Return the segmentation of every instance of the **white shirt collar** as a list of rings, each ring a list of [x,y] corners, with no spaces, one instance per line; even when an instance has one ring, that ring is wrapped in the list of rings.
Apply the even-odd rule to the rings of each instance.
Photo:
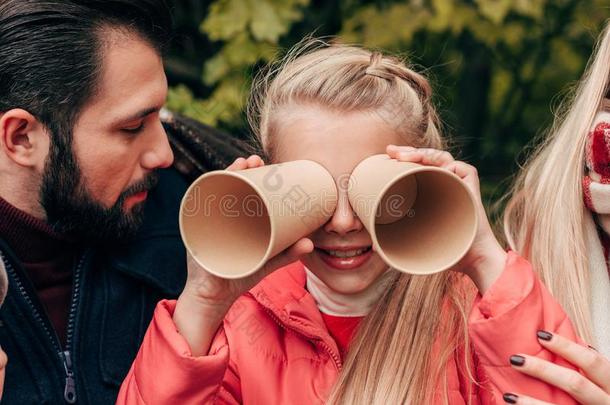
[[[308,291],[313,297],[316,302],[320,312],[330,315],[348,317],[358,317],[367,315],[375,304],[376,304],[387,287],[388,282],[390,281],[392,272],[388,270],[377,278],[378,279],[365,290],[355,294],[343,294],[332,290],[321,280],[315,274],[305,267],[306,274],[307,278],[306,287]]]

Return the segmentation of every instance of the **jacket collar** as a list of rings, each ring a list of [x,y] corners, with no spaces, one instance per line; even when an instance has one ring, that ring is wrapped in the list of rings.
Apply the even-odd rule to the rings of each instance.
[[[134,238],[127,243],[106,248],[104,254],[108,258],[110,266],[150,285],[161,291],[168,297],[177,297],[184,286],[186,278],[186,253],[179,233],[178,216],[181,199],[187,187],[186,181],[174,168],[159,170],[159,181],[157,187],[150,192],[146,203],[143,224]]]
[[[327,330],[320,312],[315,301],[306,289],[306,274],[303,264],[298,261],[275,271],[266,277],[248,293],[261,305],[284,327],[300,334],[312,340],[323,341],[335,354],[340,353],[336,343]]]
[[[161,291],[165,297],[177,297],[183,289],[186,278],[186,254],[179,235],[164,235],[160,234],[156,236],[151,235],[133,240],[129,244],[119,247],[115,247],[101,252],[101,256],[105,256],[111,267],[145,283]]]

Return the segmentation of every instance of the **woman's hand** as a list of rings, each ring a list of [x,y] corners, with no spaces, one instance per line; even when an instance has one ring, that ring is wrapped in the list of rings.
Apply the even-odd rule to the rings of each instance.
[[[428,148],[417,148],[406,146],[389,145],[386,150],[387,154],[392,158],[401,161],[440,167],[452,172],[464,181],[475,197],[478,215],[478,229],[471,249],[454,269],[463,272],[469,276],[477,286],[481,294],[486,291],[503,271],[507,254],[497,240],[490,226],[481,197],[478,173],[475,167],[460,161],[456,161],[449,152]]]
[[[221,323],[226,313],[235,300],[243,293],[249,290],[267,275],[277,269],[293,262],[313,250],[313,242],[307,238],[303,238],[270,260],[257,272],[244,278],[236,279],[224,279],[209,273],[199,266],[191,255],[187,253],[187,266],[188,272],[186,284],[177,302],[173,317],[175,323],[179,331],[189,344],[193,356],[206,354],[213,337]],[[265,164],[259,156],[254,155],[247,158],[239,158],[226,169],[235,171],[259,167]]]
[[[558,335],[553,335],[544,331],[538,331],[538,339],[541,345],[550,351],[560,356],[581,370],[582,374],[578,372],[532,356],[522,355],[511,356],[512,367],[520,372],[541,380],[566,392],[582,405],[610,405],[610,361],[591,347],[587,348]],[[519,395],[518,393],[504,393],[504,401],[511,404],[530,405],[540,405],[549,403],[533,398]]]
[[[2,399],[5,377],[6,367],[8,362],[8,358],[5,352],[0,347],[0,400]]]

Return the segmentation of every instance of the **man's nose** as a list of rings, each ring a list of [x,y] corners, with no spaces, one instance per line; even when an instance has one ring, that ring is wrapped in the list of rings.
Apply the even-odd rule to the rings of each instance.
[[[172,165],[174,159],[174,155],[170,145],[168,137],[160,121],[155,129],[155,131],[150,149],[145,153],[142,159],[142,165],[145,169],[152,170],[166,168]]]

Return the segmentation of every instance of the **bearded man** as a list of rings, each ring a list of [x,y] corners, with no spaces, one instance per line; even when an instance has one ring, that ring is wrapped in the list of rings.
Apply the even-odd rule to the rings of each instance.
[[[9,281],[8,297],[0,311],[0,346],[8,354],[3,401],[8,404],[114,403],[120,383],[126,375],[159,299],[178,296],[186,275],[184,248],[177,228],[177,211],[188,181],[171,167],[175,157],[159,116],[168,92],[161,52],[170,39],[171,25],[170,10],[163,0],[1,0],[0,9],[0,267],[6,267]]]

